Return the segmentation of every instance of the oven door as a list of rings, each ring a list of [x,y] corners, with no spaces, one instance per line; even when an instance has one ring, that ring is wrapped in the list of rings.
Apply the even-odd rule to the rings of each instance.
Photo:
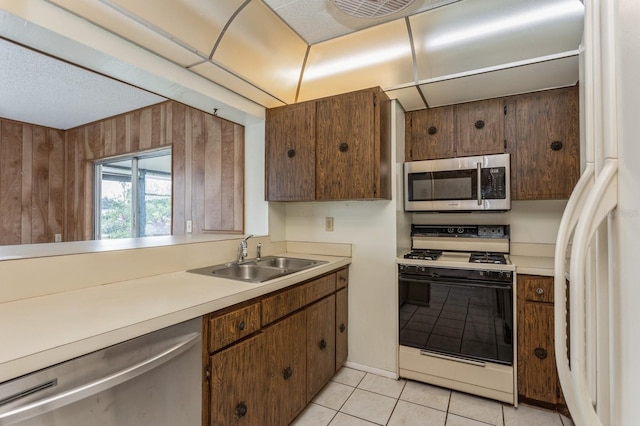
[[[417,348],[426,352],[470,360],[485,361],[508,365],[513,365],[513,283],[508,283],[478,280],[469,281],[462,278],[431,277],[399,273],[399,345]]]
[[[510,210],[509,154],[487,156],[467,157],[450,159],[409,162],[405,163],[405,211],[436,211],[459,210],[465,211],[480,210]]]

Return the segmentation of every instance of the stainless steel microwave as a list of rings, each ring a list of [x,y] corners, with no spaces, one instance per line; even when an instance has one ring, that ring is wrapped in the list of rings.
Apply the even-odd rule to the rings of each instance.
[[[491,155],[408,162],[404,163],[404,211],[485,211],[492,210],[503,211],[511,209],[510,186],[510,154]]]

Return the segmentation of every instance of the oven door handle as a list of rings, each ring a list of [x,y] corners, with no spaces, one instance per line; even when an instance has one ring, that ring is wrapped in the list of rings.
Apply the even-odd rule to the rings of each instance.
[[[477,202],[478,206],[482,205],[482,163],[478,161],[477,166]]]
[[[414,276],[399,275],[398,280],[401,281],[420,284],[443,284],[460,287],[473,288],[505,289],[512,289],[513,285],[510,283],[497,283],[489,281],[474,281],[467,283],[462,282],[458,279],[453,279],[439,278],[435,279],[431,277],[421,277],[417,278]]]

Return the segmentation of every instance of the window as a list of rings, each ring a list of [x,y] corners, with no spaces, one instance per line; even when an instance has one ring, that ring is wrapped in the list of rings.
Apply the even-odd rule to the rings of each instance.
[[[95,239],[111,239],[135,237],[171,235],[171,195],[172,191],[171,176],[171,148],[140,153],[131,156],[102,160],[95,165],[95,207]]]

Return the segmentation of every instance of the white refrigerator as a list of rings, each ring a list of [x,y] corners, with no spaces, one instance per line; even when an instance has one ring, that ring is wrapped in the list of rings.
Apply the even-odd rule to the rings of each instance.
[[[556,361],[562,389],[575,425],[640,425],[640,305],[640,169],[640,137],[637,128],[640,123],[640,2],[636,0],[584,0],[585,8],[584,38],[581,48],[581,123],[584,159],[583,173],[569,200],[559,228],[555,260],[555,333]],[[569,314],[566,309],[565,278],[569,278]]]

